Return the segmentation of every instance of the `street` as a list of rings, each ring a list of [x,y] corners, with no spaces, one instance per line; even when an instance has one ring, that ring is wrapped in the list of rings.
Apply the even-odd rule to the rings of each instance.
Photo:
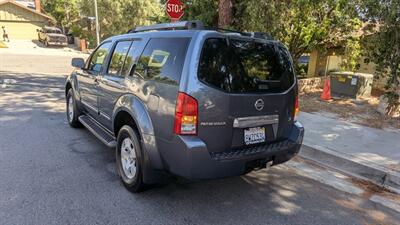
[[[190,181],[172,177],[165,183],[153,187],[148,191],[138,194],[132,194],[123,187],[116,173],[114,151],[105,146],[85,129],[72,129],[67,123],[65,113],[64,83],[66,75],[71,71],[70,60],[72,56],[0,55],[0,224],[396,224],[400,219],[400,213],[370,199],[372,193],[350,182],[344,175],[316,166],[297,158],[293,162],[268,169],[254,172],[244,176],[219,180],[203,181]],[[333,174],[334,182],[324,181],[326,174]]]

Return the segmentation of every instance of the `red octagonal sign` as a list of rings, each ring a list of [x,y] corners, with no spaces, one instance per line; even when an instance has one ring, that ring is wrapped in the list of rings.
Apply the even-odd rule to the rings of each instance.
[[[184,14],[184,4],[179,0],[168,0],[166,4],[166,11],[169,16],[170,17],[172,21],[178,21]]]

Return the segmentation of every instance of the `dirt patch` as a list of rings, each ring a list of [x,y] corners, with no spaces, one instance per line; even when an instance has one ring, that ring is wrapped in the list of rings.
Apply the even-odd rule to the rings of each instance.
[[[316,112],[326,113],[334,114],[334,116],[347,121],[370,127],[382,129],[383,128],[396,129],[400,129],[400,118],[393,118],[386,116],[380,114],[377,110],[379,102],[379,97],[372,97],[368,99],[359,100],[351,99],[341,99],[335,98],[330,101],[326,101],[320,100],[320,96],[322,91],[323,90],[319,89],[311,92],[303,93],[300,94],[300,106],[302,111],[311,113]]]
[[[384,187],[380,186],[377,185],[371,182],[351,177],[350,179],[352,183],[358,186],[365,191],[364,195],[368,195],[364,197],[368,197],[368,198],[374,194],[385,194],[383,193],[392,194],[394,193],[390,191],[390,190]],[[396,196],[395,194],[394,196]],[[398,195],[397,197],[399,197]]]

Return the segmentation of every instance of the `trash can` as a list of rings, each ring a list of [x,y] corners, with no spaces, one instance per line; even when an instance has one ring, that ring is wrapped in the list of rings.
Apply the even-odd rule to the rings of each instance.
[[[367,98],[371,96],[372,87],[373,79],[373,75],[371,74],[360,73],[346,72],[330,72],[331,86],[331,93],[333,97],[348,97],[357,99],[362,98]]]

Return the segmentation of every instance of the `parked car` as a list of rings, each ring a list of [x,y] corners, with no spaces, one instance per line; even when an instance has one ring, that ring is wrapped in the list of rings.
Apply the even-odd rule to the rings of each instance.
[[[255,169],[286,162],[298,153],[303,140],[304,130],[302,126],[296,119],[298,111],[298,88],[291,58],[287,48],[279,41],[267,39],[262,34],[237,32],[229,33],[218,30],[207,29],[198,21],[138,27],[127,34],[109,38],[101,43],[85,63],[82,58],[74,58],[71,63],[76,69],[67,79],[65,88],[68,122],[73,127],[84,126],[109,147],[116,149],[117,170],[125,187],[132,192],[142,191],[147,184],[157,182],[165,172],[190,179],[211,179],[242,175]]]
[[[42,42],[46,47],[53,46],[68,46],[68,40],[66,35],[64,35],[60,29],[55,27],[46,27],[48,26],[44,27],[40,30],[36,30],[38,31],[38,38],[39,42]]]

